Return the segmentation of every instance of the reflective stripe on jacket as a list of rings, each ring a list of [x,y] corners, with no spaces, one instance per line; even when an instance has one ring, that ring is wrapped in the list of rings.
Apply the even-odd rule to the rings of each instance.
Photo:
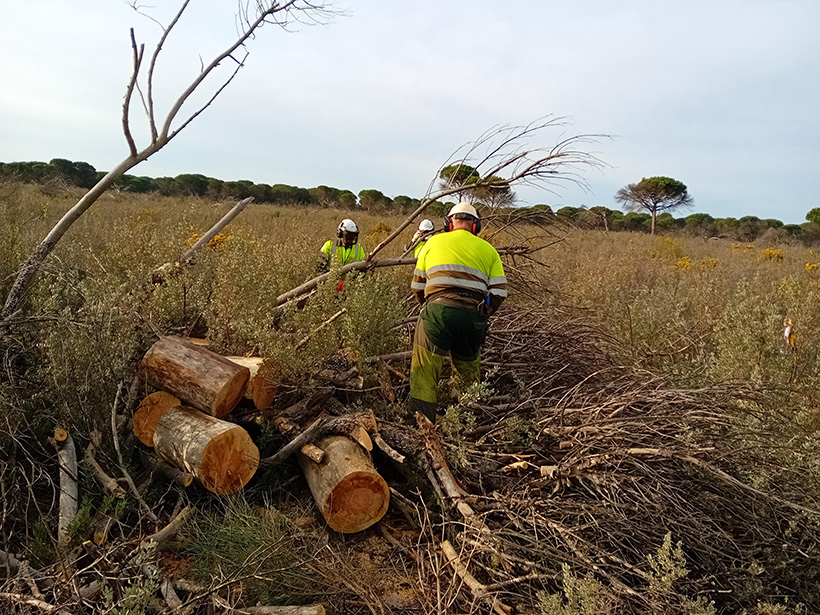
[[[507,296],[507,281],[499,254],[492,245],[466,230],[461,229],[435,235],[428,240],[418,257],[411,288],[419,302],[423,303],[425,299],[436,293],[443,291],[469,291],[480,296],[489,296],[494,312]]]
[[[329,260],[332,257],[334,244],[336,244],[336,262],[340,267],[366,258],[366,253],[362,246],[355,242],[350,248],[346,248],[339,242],[335,240],[328,240],[320,250]]]

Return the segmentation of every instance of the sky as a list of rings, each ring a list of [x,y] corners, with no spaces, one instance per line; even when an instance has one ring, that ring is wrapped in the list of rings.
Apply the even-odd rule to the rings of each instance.
[[[584,183],[517,187],[520,205],[617,207],[615,191],[646,176],[670,176],[686,184],[695,206],[676,215],[704,212],[716,217],[756,216],[800,224],[820,200],[814,189],[820,182],[820,46],[817,42],[820,3],[815,0],[621,0],[414,1],[335,0],[333,17],[320,24],[266,25],[248,45],[243,67],[218,98],[168,145],[129,173],[155,177],[194,172],[221,179],[310,187],[326,185],[349,190],[377,189],[389,196],[423,197],[450,156],[496,126],[523,125],[546,117],[565,118],[562,125],[539,133],[531,146],[547,147],[577,134],[605,135],[583,147],[606,164],[581,171]],[[122,101],[133,63],[129,27],[149,58],[161,32],[158,23],[168,24],[180,2],[160,0],[136,13],[124,0],[7,0],[0,5],[0,162],[68,158],[108,171],[129,154],[122,132]],[[165,43],[154,72],[156,108],[160,117],[209,60],[235,40],[236,0],[193,0]],[[140,105],[133,106],[130,123],[138,146],[147,146],[148,130]],[[210,95],[219,84],[213,79],[202,84]]]

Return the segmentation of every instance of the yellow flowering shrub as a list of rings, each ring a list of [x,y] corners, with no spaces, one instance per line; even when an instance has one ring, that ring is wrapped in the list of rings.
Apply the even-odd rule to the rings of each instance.
[[[782,250],[778,248],[765,248],[760,252],[759,259],[762,261],[768,261],[781,262],[784,258],[784,254]]]

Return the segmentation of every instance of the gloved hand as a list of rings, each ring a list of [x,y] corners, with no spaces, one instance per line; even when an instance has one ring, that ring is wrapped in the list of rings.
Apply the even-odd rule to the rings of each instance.
[[[343,291],[345,286],[345,281],[343,280],[339,280],[336,286],[337,293]]]

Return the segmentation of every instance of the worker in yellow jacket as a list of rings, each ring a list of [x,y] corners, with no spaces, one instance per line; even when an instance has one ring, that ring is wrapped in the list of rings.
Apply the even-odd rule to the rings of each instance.
[[[343,219],[338,227],[336,239],[325,242],[320,251],[319,270],[323,272],[329,271],[331,264],[340,267],[366,258],[366,253],[363,247],[358,243],[359,229],[352,219]],[[337,282],[337,291],[341,292],[346,284],[343,278]]]
[[[418,257],[411,288],[416,298],[424,306],[416,326],[411,367],[410,388],[410,408],[426,415],[431,421],[435,420],[438,381],[441,375],[444,355],[450,355],[455,369],[466,383],[480,381],[480,347],[486,335],[489,317],[496,311],[507,296],[507,281],[499,254],[492,245],[477,236],[481,228],[481,220],[474,206],[467,202],[461,202],[451,208],[445,220],[445,232],[431,237],[425,244]]]
[[[329,270],[332,261],[334,265],[341,267],[356,261],[364,260],[366,256],[365,250],[358,242],[359,230],[355,222],[350,219],[343,219],[338,227],[335,240],[329,240],[325,242],[320,251],[321,256],[320,267],[323,271]]]
[[[409,252],[412,248],[414,257],[418,258],[419,254],[429,238],[432,237],[435,232],[435,227],[432,221],[428,219],[423,219],[420,224],[417,231],[413,236],[409,245],[405,249],[405,253]]]

